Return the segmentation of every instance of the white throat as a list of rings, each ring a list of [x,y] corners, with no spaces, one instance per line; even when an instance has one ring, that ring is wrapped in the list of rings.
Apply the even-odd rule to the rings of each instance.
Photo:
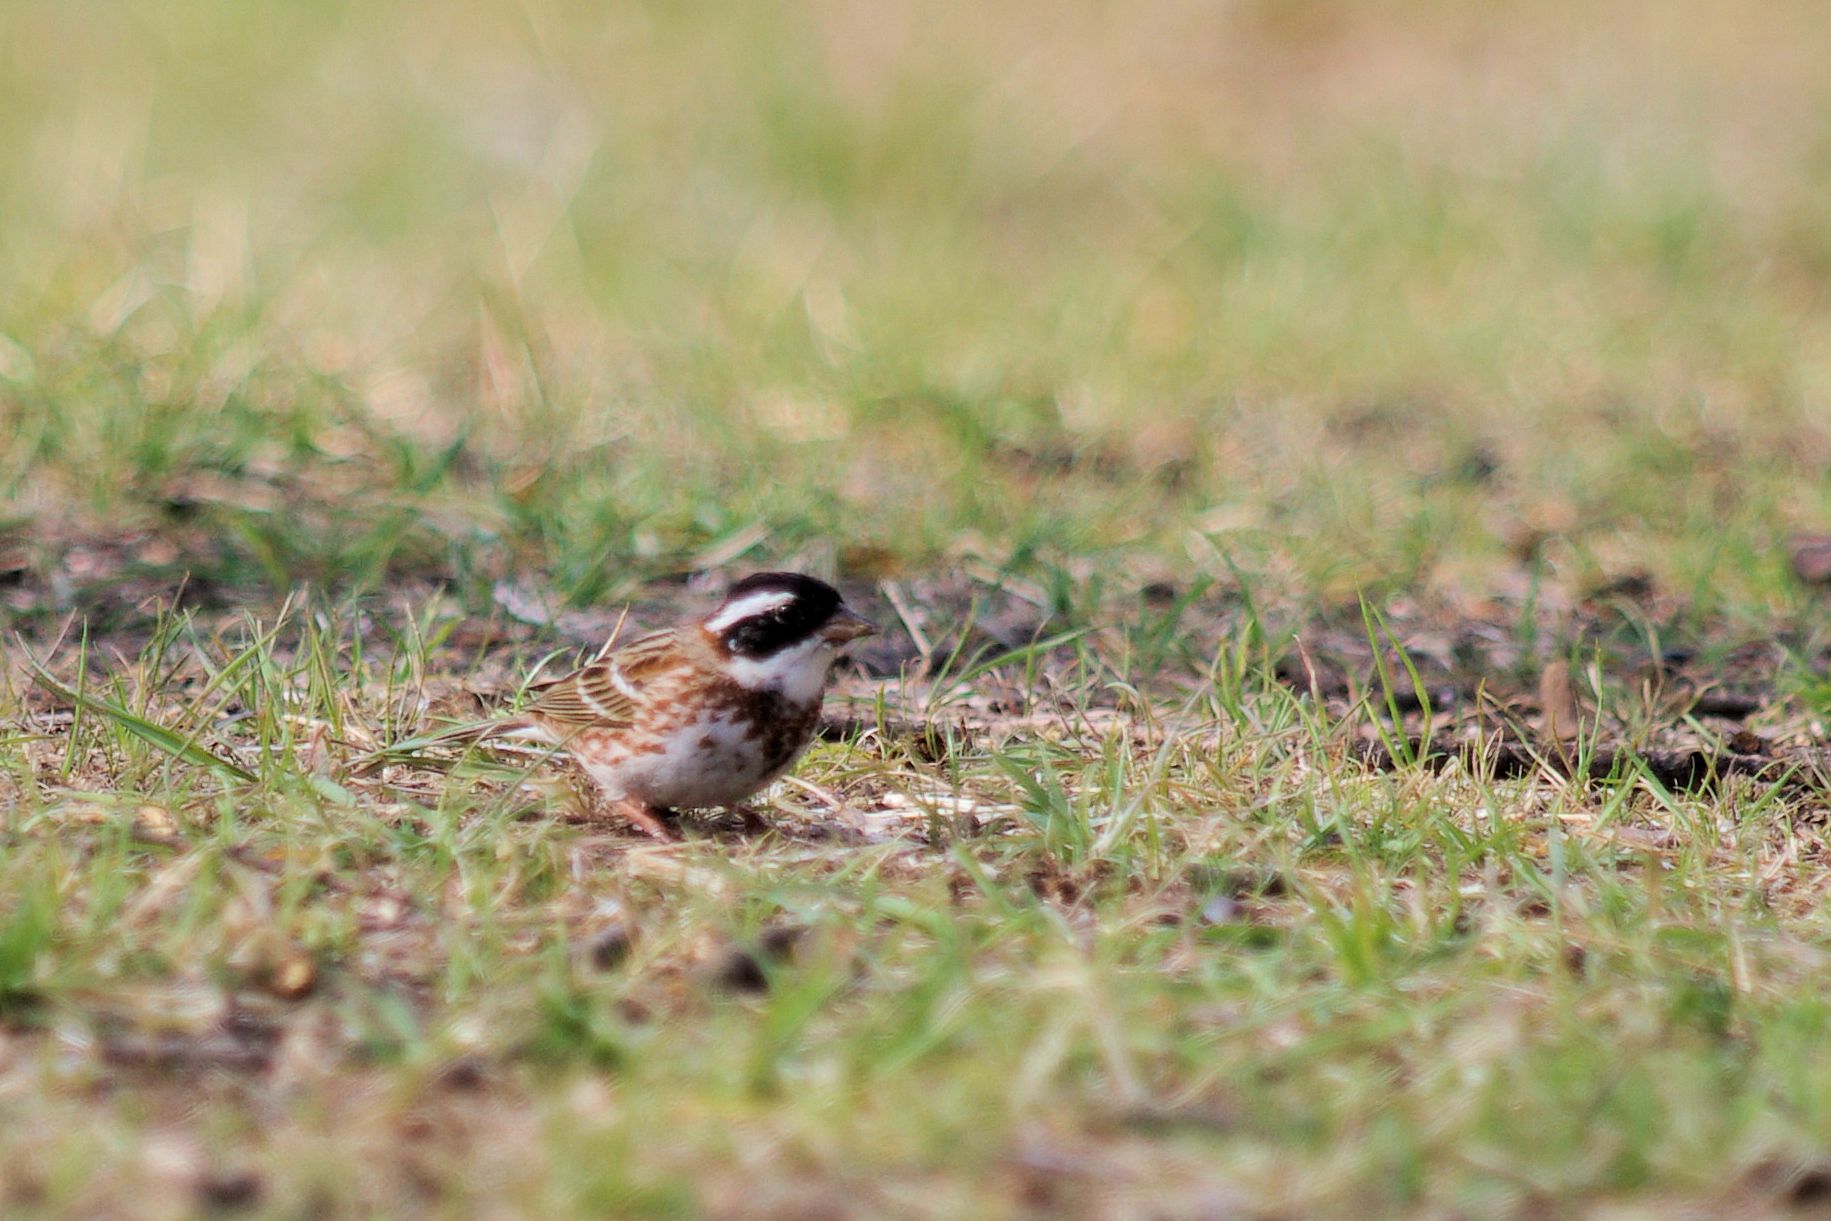
[[[728,673],[741,686],[754,691],[776,691],[792,702],[803,703],[817,699],[822,695],[836,651],[831,642],[816,636],[762,658],[733,657],[728,664]]]

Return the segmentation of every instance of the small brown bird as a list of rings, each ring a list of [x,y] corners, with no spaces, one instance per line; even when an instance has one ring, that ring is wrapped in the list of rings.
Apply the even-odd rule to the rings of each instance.
[[[767,571],[734,584],[718,609],[699,619],[637,638],[538,689],[536,702],[513,716],[444,736],[446,740],[520,739],[563,748],[579,763],[621,815],[657,839],[674,837],[661,816],[674,809],[730,806],[750,797],[786,771],[811,742],[831,668],[842,645],[878,629],[845,605],[838,591],[821,580],[795,573]]]

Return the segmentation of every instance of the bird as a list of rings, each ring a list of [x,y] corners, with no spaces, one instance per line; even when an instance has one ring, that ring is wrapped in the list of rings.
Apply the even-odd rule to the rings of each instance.
[[[879,632],[877,626],[847,606],[838,590],[820,579],[796,572],[759,572],[733,584],[718,607],[702,617],[616,645],[569,674],[532,688],[537,697],[526,708],[499,719],[439,735],[440,740],[478,742],[508,740],[564,749],[601,791],[613,811],[653,838],[675,839],[665,817],[674,810],[734,806],[758,792],[793,766],[812,740],[832,669],[845,643]]]

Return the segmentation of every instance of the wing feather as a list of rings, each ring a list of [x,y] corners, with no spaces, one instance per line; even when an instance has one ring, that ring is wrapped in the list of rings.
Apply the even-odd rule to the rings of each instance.
[[[539,688],[538,698],[523,714],[564,728],[617,727],[632,723],[642,696],[642,688],[660,674],[681,664],[675,630],[664,630],[639,637],[592,662]]]

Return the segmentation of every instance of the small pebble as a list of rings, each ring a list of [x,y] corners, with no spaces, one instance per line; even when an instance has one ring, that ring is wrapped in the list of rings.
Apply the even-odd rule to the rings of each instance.
[[[280,960],[273,968],[267,982],[267,989],[272,995],[285,1000],[298,1000],[309,994],[316,985],[316,964],[310,955],[301,952],[290,954]]]

